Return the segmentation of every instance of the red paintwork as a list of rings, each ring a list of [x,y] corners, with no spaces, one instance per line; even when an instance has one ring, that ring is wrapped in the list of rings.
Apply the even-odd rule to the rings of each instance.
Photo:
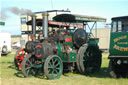
[[[65,42],[72,42],[72,38],[67,38],[66,37]]]
[[[17,54],[16,59],[19,61],[17,61],[19,68],[21,68],[23,59],[24,59],[25,53],[25,52],[22,48]],[[21,52],[22,52],[23,53],[21,53]],[[21,55],[22,54],[22,57]]]
[[[35,36],[30,36],[30,40],[31,38],[33,41],[34,37]]]
[[[36,48],[42,48],[42,46],[40,45],[36,45]]]
[[[42,48],[42,46],[40,45],[36,45],[36,48]],[[40,54],[35,56],[39,57],[38,58],[42,56],[42,54]]]

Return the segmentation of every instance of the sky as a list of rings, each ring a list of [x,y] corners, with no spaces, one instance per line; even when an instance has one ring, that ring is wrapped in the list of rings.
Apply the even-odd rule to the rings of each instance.
[[[24,9],[31,10],[33,12],[43,11],[50,10],[62,10],[62,9],[66,10],[67,8],[72,12],[70,13],[77,14],[93,16],[98,16],[103,17],[107,19],[107,22],[105,23],[111,23],[111,19],[112,17],[121,16],[128,16],[128,10],[127,12],[128,6],[128,0],[0,0],[0,15],[2,18],[2,13],[5,13],[2,11],[6,11],[6,19],[0,20],[1,21],[5,21],[5,26],[0,26],[0,31],[5,32],[9,32],[13,35],[17,35],[21,34],[20,13],[19,15],[14,14],[7,10],[7,8],[16,7],[20,9]]]

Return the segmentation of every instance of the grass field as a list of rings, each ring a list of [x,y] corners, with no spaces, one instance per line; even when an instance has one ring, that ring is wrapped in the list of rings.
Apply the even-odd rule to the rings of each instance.
[[[2,56],[0,60],[0,85],[128,85],[128,79],[125,78],[115,79],[109,77],[107,70],[109,60],[107,58],[107,54],[103,54],[102,65],[102,67],[99,73],[96,73],[88,76],[79,74],[72,73],[68,73],[64,75],[62,75],[59,79],[53,80],[47,80],[46,78],[42,78],[42,76],[34,77],[24,78],[21,72],[16,70],[15,66],[13,64],[14,54],[10,54],[7,56]]]

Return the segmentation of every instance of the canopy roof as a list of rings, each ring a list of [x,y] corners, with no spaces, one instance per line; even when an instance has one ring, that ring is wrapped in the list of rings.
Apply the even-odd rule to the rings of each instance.
[[[113,17],[112,20],[127,20],[128,22],[128,16],[121,16],[117,17]]]
[[[99,17],[93,16],[86,16],[73,14],[61,14],[59,15],[58,15],[54,17],[53,16],[53,21],[66,22],[72,22],[76,23],[87,22],[106,22],[106,18]]]
[[[50,21],[49,19],[48,24],[48,26],[51,27],[59,27],[59,26],[72,27],[82,28],[85,27],[81,24],[72,23],[64,22],[60,22]],[[42,21],[42,19],[36,19],[36,26],[42,26],[43,19]],[[32,25],[32,20],[31,20],[26,23],[28,25]]]

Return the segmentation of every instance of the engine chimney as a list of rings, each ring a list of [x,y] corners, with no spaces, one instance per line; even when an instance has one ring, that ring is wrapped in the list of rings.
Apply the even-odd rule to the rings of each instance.
[[[45,38],[49,37],[48,36],[48,13],[47,12],[42,14],[43,18],[43,25],[42,23],[44,37]]]
[[[32,18],[32,36],[34,37],[33,40],[34,42],[36,39],[36,16],[35,15],[31,16]]]

